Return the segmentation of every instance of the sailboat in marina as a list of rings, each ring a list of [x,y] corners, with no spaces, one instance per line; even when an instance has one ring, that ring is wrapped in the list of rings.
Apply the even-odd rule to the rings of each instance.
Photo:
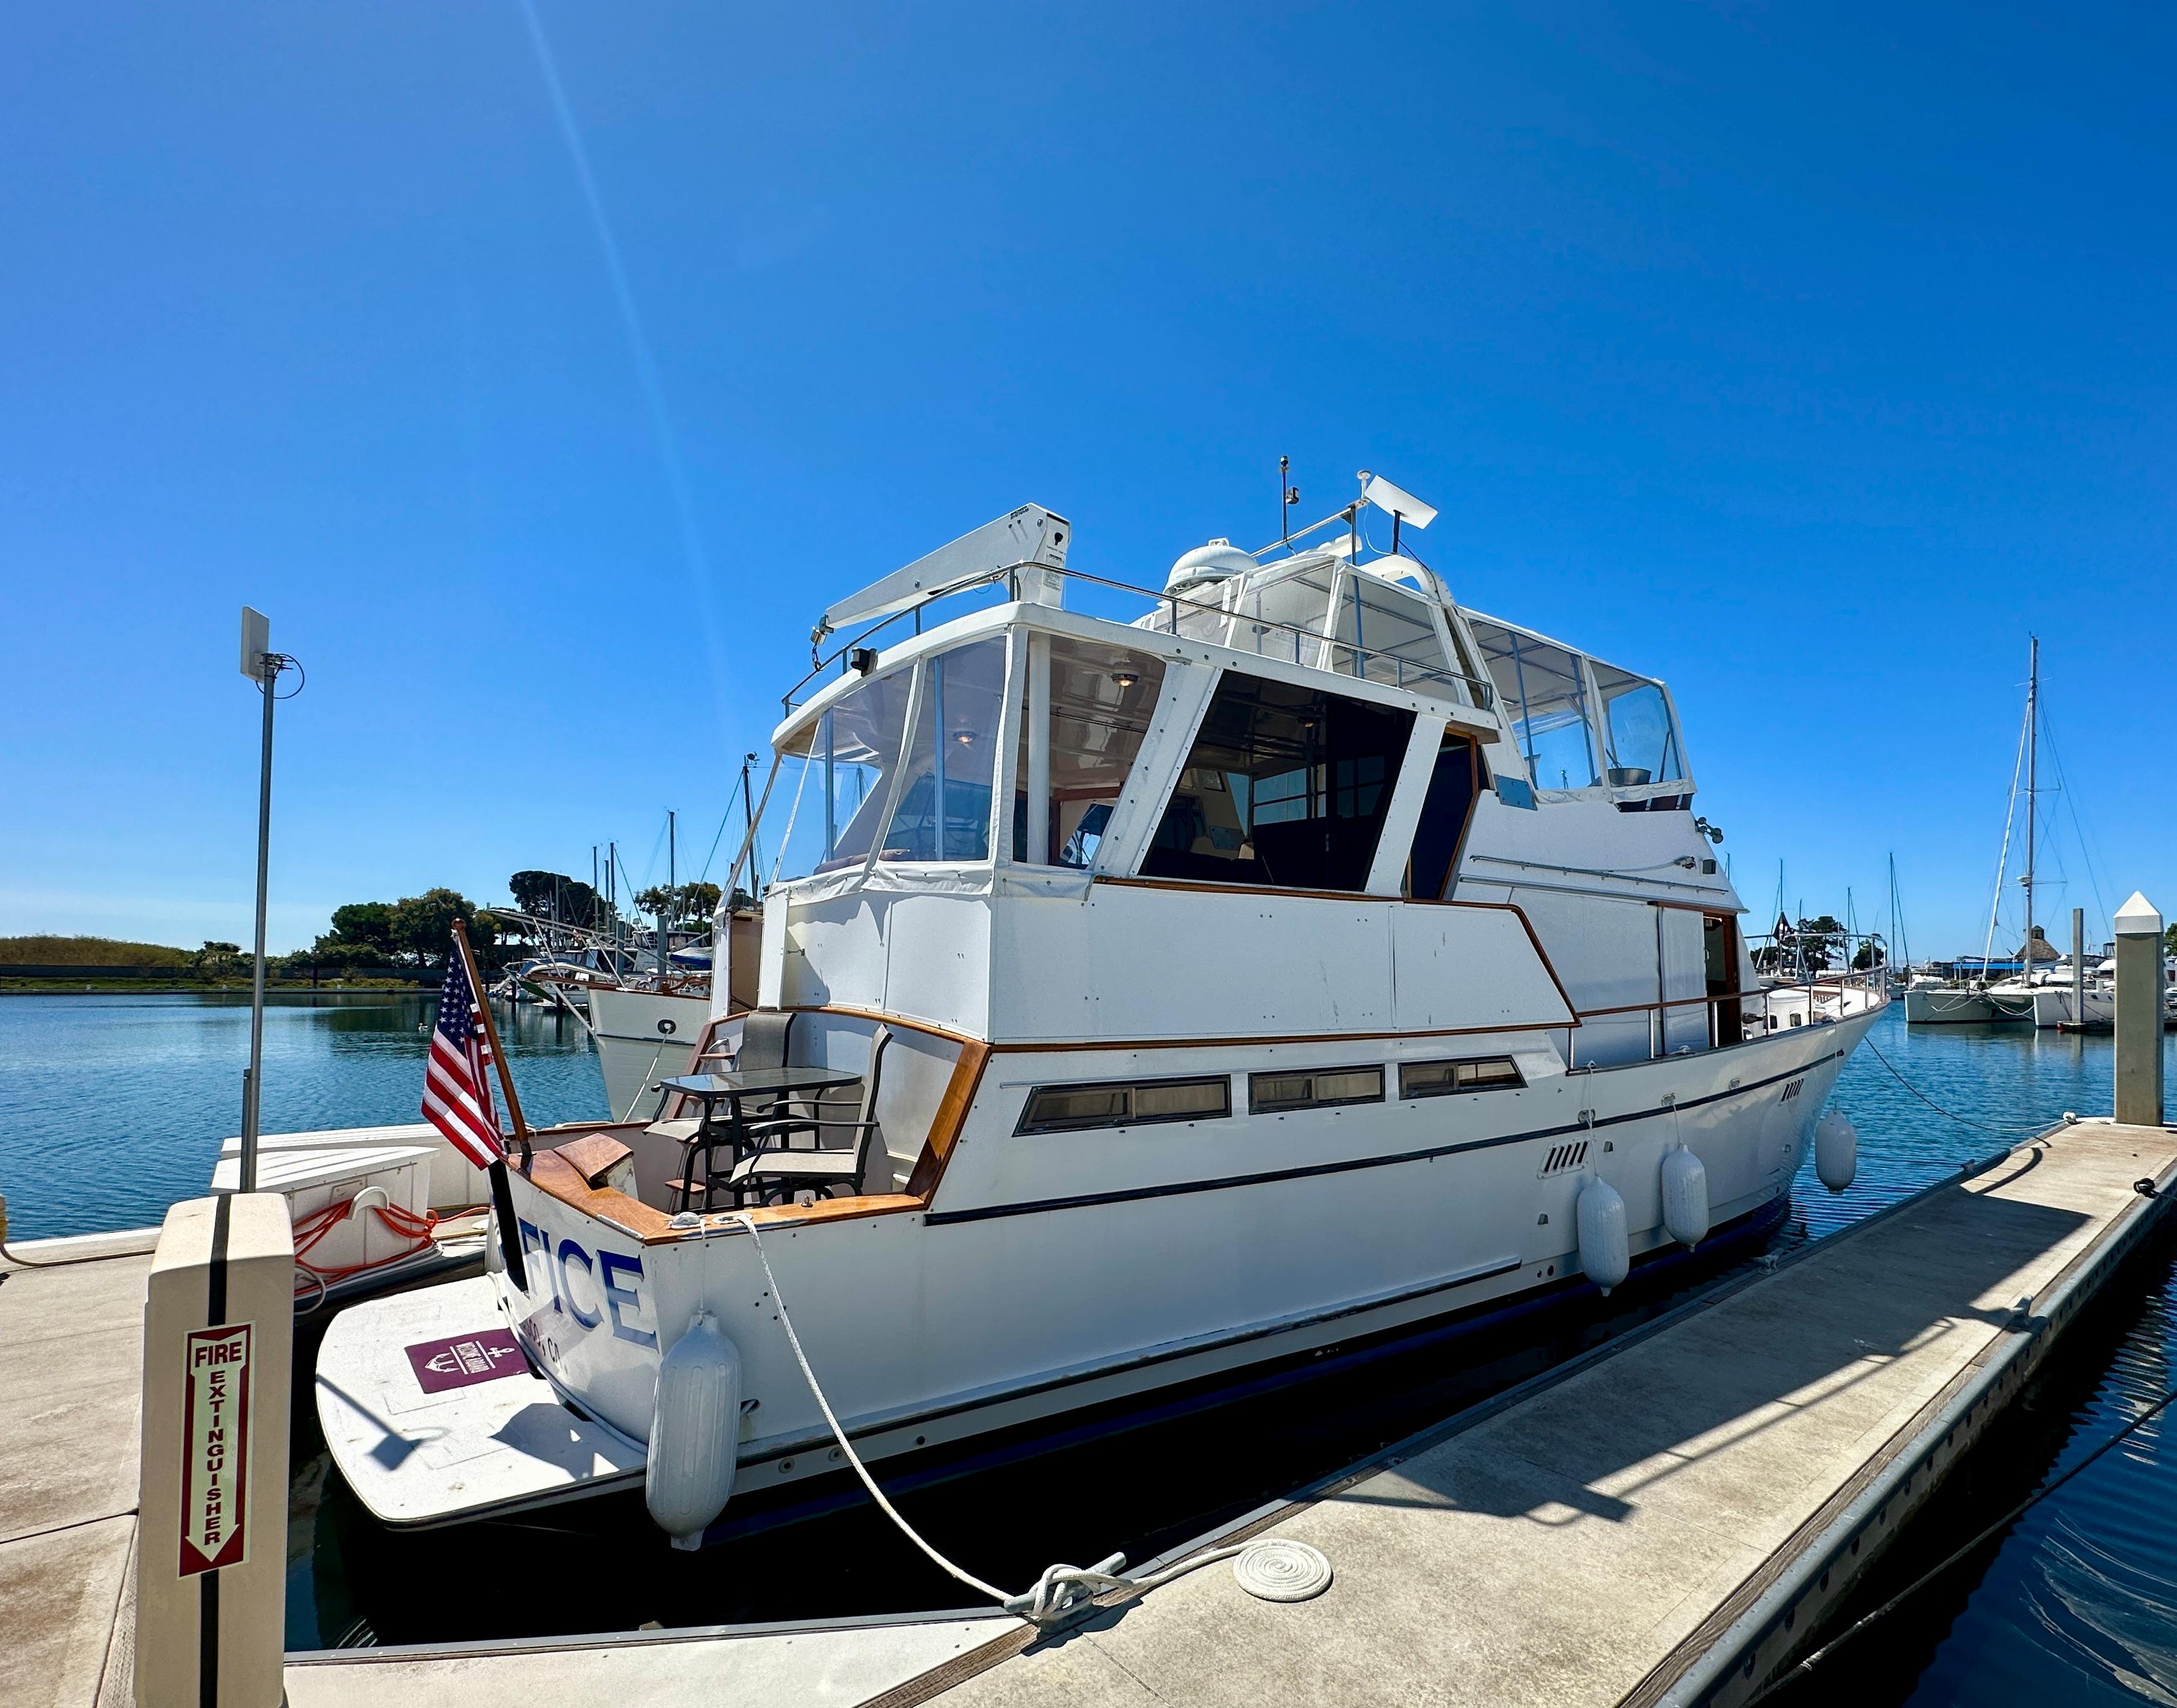
[[[1406,544],[1434,510],[1372,477],[1351,504],[1255,552],[1219,539],[1184,553],[1159,586],[1132,586],[1070,568],[1068,521],[1028,505],[834,603],[816,632],[846,639],[786,696],[754,832],[778,795],[788,820],[752,947],[720,925],[707,1023],[657,1116],[521,1133],[488,1274],[350,1308],[328,1329],[316,1361],[319,1418],[341,1477],[386,1524],[429,1526],[637,1487],[676,1546],[697,1547],[726,1509],[840,1473],[848,1451],[879,1472],[1188,1391],[1288,1374],[1331,1351],[1578,1310],[1640,1272],[1756,1242],[1781,1224],[1817,1127],[1848,1157],[1850,1127],[1824,1110],[1842,1065],[1889,1001],[1883,968],[1763,975],[1740,928],[1744,906],[1714,854],[1676,705],[1661,679],[1462,603]],[[519,1350],[464,1385],[419,1386],[417,1349],[469,1340]],[[750,946],[755,1004],[734,1012]]]
[[[2038,639],[2029,636],[2029,674],[2021,752],[2024,774],[2025,862],[2021,882],[2024,901],[2025,928],[2015,977],[1994,981],[1987,977],[2021,793],[2016,769],[1990,910],[1988,939],[1974,973],[1962,973],[1946,980],[1913,980],[1905,991],[1906,1018],[1909,1025],[2034,1023],[2036,974],[2058,957],[2037,930],[2034,920],[2038,789]]]

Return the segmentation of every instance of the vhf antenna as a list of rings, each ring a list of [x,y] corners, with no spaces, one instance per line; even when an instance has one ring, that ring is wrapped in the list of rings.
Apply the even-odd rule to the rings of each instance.
[[[1300,494],[1297,488],[1288,484],[1290,462],[1288,456],[1281,455],[1279,460],[1281,494],[1280,528],[1282,543],[1290,550],[1289,520],[1290,509],[1299,501]]]

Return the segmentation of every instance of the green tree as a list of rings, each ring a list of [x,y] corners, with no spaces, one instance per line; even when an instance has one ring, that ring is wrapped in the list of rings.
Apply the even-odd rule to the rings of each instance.
[[[592,886],[565,875],[541,870],[525,870],[515,873],[509,878],[509,891],[517,909],[532,915],[564,923],[584,925],[592,925],[597,911],[597,894]]]
[[[380,961],[390,960],[396,951],[392,905],[383,902],[366,902],[344,905],[333,910],[330,931],[317,939],[317,947],[321,955],[331,950],[367,949]]]
[[[239,946],[230,942],[207,941],[192,958],[194,972],[199,977],[222,979],[246,975],[253,967],[253,958],[243,956]]]
[[[641,892],[634,898],[638,908],[652,916],[666,910],[668,923],[676,929],[696,929],[710,921],[722,893],[719,886],[707,882],[695,882],[670,887],[660,885]]]
[[[466,921],[471,942],[477,951],[480,962],[488,962],[486,952],[496,940],[491,921],[478,918],[476,905],[455,890],[440,887],[428,890],[421,895],[402,898],[391,906],[391,934],[393,947],[400,953],[414,957],[419,965],[441,964],[453,948],[453,925],[456,919]]]
[[[1832,963],[1832,956],[1841,954],[1847,935],[1842,923],[1829,914],[1800,919],[1796,928],[1797,941],[1804,965],[1813,971],[1827,970]]]

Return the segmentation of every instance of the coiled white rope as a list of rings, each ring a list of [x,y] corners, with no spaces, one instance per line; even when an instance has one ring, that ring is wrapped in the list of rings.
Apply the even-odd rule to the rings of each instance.
[[[956,1580],[990,1598],[1023,1619],[1041,1626],[1058,1622],[1102,1592],[1124,1588],[1143,1592],[1206,1565],[1249,1552],[1263,1556],[1255,1576],[1273,1587],[1258,1589],[1242,1576],[1249,1592],[1283,1599],[1304,1599],[1328,1586],[1331,1574],[1328,1561],[1307,1545],[1275,1538],[1205,1549],[1154,1572],[1136,1576],[1125,1574],[1125,1555],[1115,1554],[1087,1569],[1059,1563],[1046,1569],[1031,1590],[1012,1596],[955,1564],[922,1537],[891,1503],[856,1453],[815,1375],[791,1319],[753,1217],[738,1211],[728,1216],[749,1233],[799,1367],[839,1449],[880,1509],[926,1558]]]

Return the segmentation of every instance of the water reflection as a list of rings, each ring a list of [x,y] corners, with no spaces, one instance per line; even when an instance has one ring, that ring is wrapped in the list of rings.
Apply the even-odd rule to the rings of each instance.
[[[25,1238],[156,1224],[170,1203],[203,1191],[222,1138],[238,1130],[242,1072],[248,1061],[248,994],[105,994],[0,996],[0,1183],[15,1233]],[[417,1121],[434,996],[409,991],[269,993],[261,1121],[270,1132]],[[535,1124],[602,1116],[605,1096],[595,1055],[579,1022],[530,1007],[512,1017],[503,1005],[497,1010],[525,1112]]]

